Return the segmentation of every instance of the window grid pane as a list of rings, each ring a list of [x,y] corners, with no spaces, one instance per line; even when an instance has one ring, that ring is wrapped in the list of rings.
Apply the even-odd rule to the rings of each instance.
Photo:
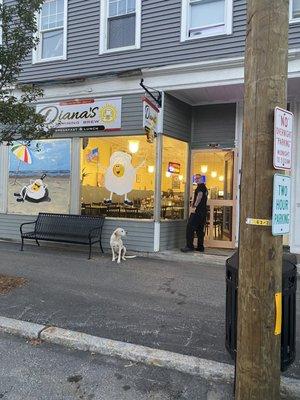
[[[210,0],[196,1],[190,0],[190,29],[200,28],[204,27],[213,26],[225,25],[225,0]]]
[[[63,10],[64,0],[54,0],[47,2],[43,5],[41,13],[41,30],[53,29],[58,28],[63,26],[64,20],[64,14]]]
[[[135,45],[135,14],[130,14],[124,16],[108,19],[108,41],[107,43],[108,49],[118,48],[131,46]]]
[[[45,59],[64,56],[63,55],[63,29],[58,29],[60,30],[55,30],[43,33],[41,43],[42,47],[41,58]]]
[[[120,16],[133,13],[135,12],[136,4],[136,0],[108,0],[109,2],[109,10],[108,15],[109,17],[113,17]]]

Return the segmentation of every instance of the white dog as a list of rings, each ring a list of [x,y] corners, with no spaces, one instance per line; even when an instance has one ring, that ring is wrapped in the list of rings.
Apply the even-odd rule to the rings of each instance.
[[[126,256],[126,248],[123,243],[122,238],[122,237],[126,237],[127,233],[123,228],[117,228],[112,234],[110,240],[110,244],[112,252],[112,261],[115,261],[116,257],[117,259],[117,263],[120,263],[122,258],[122,260],[126,260],[128,258],[134,258],[137,256]]]

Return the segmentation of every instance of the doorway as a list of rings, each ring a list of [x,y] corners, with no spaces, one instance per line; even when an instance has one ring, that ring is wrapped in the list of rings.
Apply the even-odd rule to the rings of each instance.
[[[192,180],[190,198],[192,199],[194,188],[195,190],[194,177],[197,174],[201,174],[206,184],[208,191],[207,214],[207,220],[205,228],[205,245],[209,247],[228,248],[235,248],[236,206],[236,189],[234,169],[235,161],[235,150],[218,150],[214,149],[207,151],[198,150],[192,152],[192,160],[191,170]]]

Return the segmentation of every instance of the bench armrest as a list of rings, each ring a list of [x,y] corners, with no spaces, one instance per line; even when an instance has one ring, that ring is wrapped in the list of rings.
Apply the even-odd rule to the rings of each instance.
[[[22,236],[23,232],[23,226],[28,225],[33,225],[33,224],[35,225],[37,221],[36,219],[35,221],[23,223],[20,225],[20,232]]]
[[[100,225],[102,226],[97,227],[94,228],[89,231],[89,238],[97,236],[100,236],[102,232],[102,227],[104,225]]]

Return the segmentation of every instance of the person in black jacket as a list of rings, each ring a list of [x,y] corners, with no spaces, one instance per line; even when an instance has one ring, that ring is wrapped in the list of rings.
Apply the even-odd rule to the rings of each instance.
[[[201,175],[196,174],[195,179],[195,183],[197,183],[197,187],[195,190],[192,203],[191,211],[186,230],[186,247],[181,249],[182,252],[197,251],[204,252],[204,244],[205,228],[207,213],[207,203],[208,191],[205,184],[201,182]],[[196,232],[198,239],[197,249],[194,248],[194,233]]]

